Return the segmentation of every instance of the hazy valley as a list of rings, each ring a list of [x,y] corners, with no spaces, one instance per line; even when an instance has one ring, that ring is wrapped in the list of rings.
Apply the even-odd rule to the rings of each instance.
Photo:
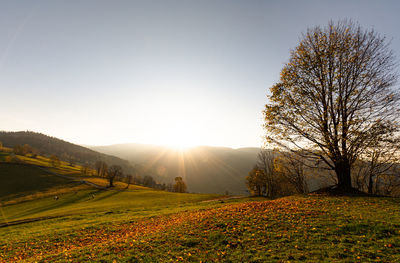
[[[140,166],[146,171],[151,171],[156,180],[165,183],[171,182],[177,176],[182,176],[187,183],[189,192],[208,193],[216,193],[223,194],[225,193],[246,195],[248,194],[244,179],[255,164],[260,148],[246,148],[236,149],[221,147],[199,146],[181,150],[172,149],[167,147],[138,144],[123,144],[119,145],[89,147],[92,149],[110,155],[114,155],[129,161],[134,165]]]

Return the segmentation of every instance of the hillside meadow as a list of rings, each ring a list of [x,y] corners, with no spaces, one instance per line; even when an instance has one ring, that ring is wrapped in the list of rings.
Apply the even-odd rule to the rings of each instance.
[[[0,185],[0,262],[215,262],[400,262],[400,198],[358,197],[311,195],[300,195],[271,200],[263,198],[231,198],[218,195],[206,194],[172,193],[134,185],[130,185],[120,182],[113,188],[106,188],[108,182],[102,178],[81,174],[81,166],[70,166],[62,161],[58,167],[52,167],[47,157],[39,156],[35,158],[18,156],[25,164],[0,162],[0,176],[4,183]],[[3,152],[1,158],[5,160],[9,153]]]
[[[103,262],[169,262],[173,261],[192,262],[382,262],[400,262],[400,200],[391,198],[300,196],[294,196],[270,201],[250,200],[235,200],[203,202],[179,202],[179,198],[174,199],[175,204],[165,204],[162,208],[143,201],[145,206],[136,210],[127,206],[110,206],[112,199],[104,199],[103,211],[91,213],[82,211],[78,214],[1,228],[0,233],[1,258],[3,262],[18,261],[37,262],[80,262],[84,261]]]

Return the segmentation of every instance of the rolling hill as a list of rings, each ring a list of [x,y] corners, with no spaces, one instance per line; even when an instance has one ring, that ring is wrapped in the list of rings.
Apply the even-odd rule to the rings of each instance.
[[[19,162],[0,161],[0,179],[2,183],[0,187],[0,227],[19,220],[30,220],[45,217],[62,217],[78,213],[96,213],[115,208],[119,209],[124,208],[129,210],[135,207],[139,210],[143,210],[145,206],[158,207],[161,205],[191,202],[218,197],[214,195],[192,194],[185,195],[167,192],[132,184],[128,185],[123,182],[116,182],[114,187],[109,188],[107,179],[82,173],[79,165],[71,166],[64,162],[55,167],[46,162],[43,156],[33,158],[17,155]],[[4,150],[6,148],[1,148],[0,152],[7,154]]]
[[[44,192],[56,188],[63,188],[74,187],[78,184],[64,178],[55,176],[50,173],[39,168],[40,167],[11,163],[1,163],[0,176],[2,183],[2,187],[0,187],[0,201],[10,200],[27,195],[34,194],[38,192]]]
[[[127,172],[132,172],[133,168],[129,162],[120,158],[113,156],[97,152],[91,149],[49,136],[39,133],[28,131],[12,132],[0,131],[0,141],[3,145],[3,146],[12,148],[18,145],[28,144],[38,151],[43,155],[57,155],[61,160],[68,161],[72,158],[74,161],[82,164],[87,163],[93,165],[96,161],[101,160],[111,165],[114,164],[120,165]]]
[[[58,236],[65,240],[84,229],[105,229],[116,224],[129,224],[142,218],[146,218],[202,208],[221,206],[218,202],[211,203],[202,201],[218,198],[218,195],[172,193],[135,185],[127,185],[121,182],[113,188],[98,187],[107,181],[103,178],[80,174],[76,166],[72,167],[65,163],[57,167],[46,166],[33,164],[30,157],[25,163],[18,163],[0,162],[0,178],[2,182],[0,186],[0,262],[15,262],[27,260],[44,254],[34,255],[29,251],[15,247],[16,244],[39,242],[32,247],[35,252],[40,241],[46,242],[53,237]],[[18,254],[22,252],[25,256],[13,255],[14,251]],[[28,255],[22,251],[28,251]]]
[[[245,178],[255,163],[260,148],[245,148],[235,149],[223,147],[200,146],[182,150],[176,150],[165,147],[139,144],[121,144],[117,145],[89,147],[92,149],[103,153],[117,156],[139,165],[146,171],[151,171],[151,175],[158,181],[167,183],[172,182],[176,176],[181,176],[187,184],[189,192],[216,193],[224,194],[227,191],[232,194],[246,194]]]

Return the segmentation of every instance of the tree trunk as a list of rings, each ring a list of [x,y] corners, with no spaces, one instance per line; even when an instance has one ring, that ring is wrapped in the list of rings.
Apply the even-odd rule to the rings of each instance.
[[[257,185],[256,190],[257,188],[257,196],[261,196],[261,186]]]
[[[373,193],[373,185],[372,174],[369,174],[369,180],[368,189],[368,193],[371,194]]]
[[[344,191],[347,191],[351,189],[352,188],[351,179],[351,171],[349,162],[345,160],[336,163],[335,170],[337,176],[338,182],[338,188]]]
[[[114,177],[110,177],[109,180],[109,187],[113,187],[114,185],[113,186]]]

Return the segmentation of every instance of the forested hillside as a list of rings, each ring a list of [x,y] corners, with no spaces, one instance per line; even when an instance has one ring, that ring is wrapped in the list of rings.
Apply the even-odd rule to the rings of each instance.
[[[133,169],[129,162],[120,158],[97,152],[93,150],[49,136],[39,133],[29,131],[11,132],[0,131],[0,142],[6,147],[14,148],[15,146],[28,144],[35,149],[42,155],[55,155],[62,160],[67,161],[72,161],[77,163],[86,164],[93,166],[96,161],[101,160],[109,164],[116,164],[121,166],[127,172],[132,172]]]

